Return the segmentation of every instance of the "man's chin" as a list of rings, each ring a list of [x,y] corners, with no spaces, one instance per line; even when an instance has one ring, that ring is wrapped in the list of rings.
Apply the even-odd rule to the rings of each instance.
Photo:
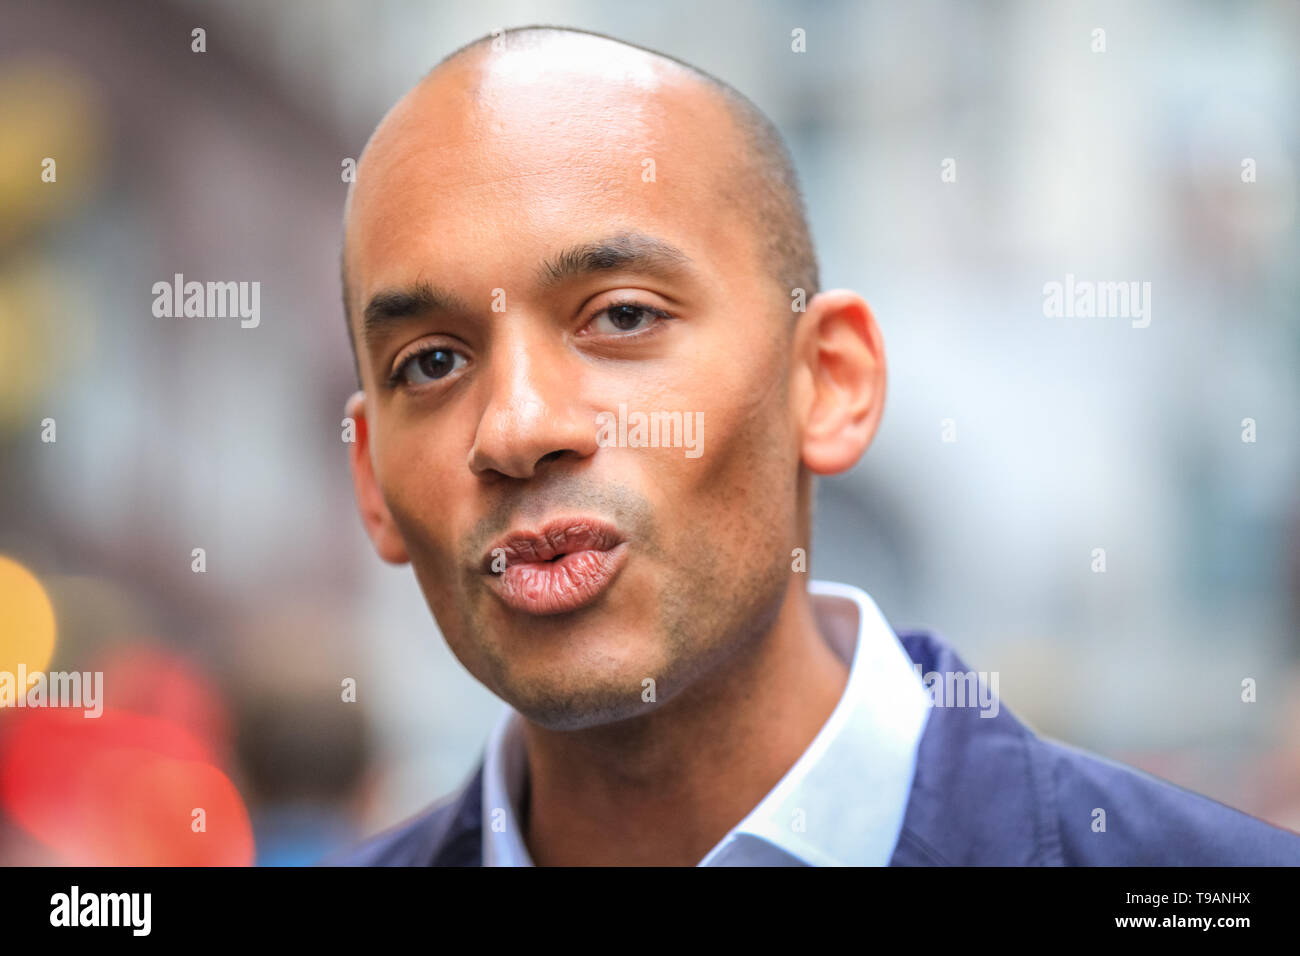
[[[646,715],[654,709],[658,702],[655,696],[643,690],[639,681],[631,680],[625,683],[573,686],[564,684],[540,685],[534,682],[518,693],[509,690],[504,697],[511,706],[533,724],[555,731],[574,731],[612,724]]]

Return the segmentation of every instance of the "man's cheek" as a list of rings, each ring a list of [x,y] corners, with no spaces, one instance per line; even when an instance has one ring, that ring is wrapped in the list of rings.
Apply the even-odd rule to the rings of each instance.
[[[715,408],[701,415],[703,436],[702,451],[698,460],[714,482],[721,475],[728,475],[733,484],[747,484],[746,477],[762,473],[782,458],[786,441],[780,420],[745,401]]]
[[[390,441],[376,448],[376,477],[389,510],[404,536],[432,526],[435,518],[445,522],[445,495],[439,490],[448,488],[447,476],[441,473],[442,462],[430,456],[426,443],[406,436]]]
[[[425,486],[405,483],[396,487],[390,486],[384,490],[385,504],[416,568],[436,568],[441,571],[449,568],[450,542],[441,540],[441,534],[450,524],[448,514],[436,508]]]
[[[792,438],[784,428],[785,418],[756,416],[749,406],[730,410],[731,414],[715,432],[712,443],[701,461],[708,461],[708,469],[700,478],[714,499],[712,506],[733,515],[733,535],[753,546],[771,536],[781,540],[794,517],[793,498],[798,465],[798,455]]]

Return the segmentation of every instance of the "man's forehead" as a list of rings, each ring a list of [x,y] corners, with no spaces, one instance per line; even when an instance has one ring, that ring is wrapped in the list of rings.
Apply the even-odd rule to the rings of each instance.
[[[726,110],[710,90],[671,61],[613,43],[576,43],[589,55],[579,63],[564,37],[542,47],[501,52],[478,51],[444,64],[398,103],[383,120],[363,155],[348,212],[349,267],[355,282],[384,281],[369,268],[385,263],[396,267],[416,236],[427,239],[432,229],[474,240],[495,229],[524,230],[574,218],[601,219],[601,203],[626,216],[679,220],[688,209],[692,219],[708,211],[700,205],[716,199],[718,179],[725,176],[737,142]]]

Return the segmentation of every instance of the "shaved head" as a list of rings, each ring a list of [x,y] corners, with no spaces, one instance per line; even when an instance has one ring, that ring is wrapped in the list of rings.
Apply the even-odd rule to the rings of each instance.
[[[611,52],[615,71],[621,62],[633,86],[643,85],[648,95],[654,83],[638,84],[634,81],[648,60],[692,85],[714,102],[729,121],[732,148],[726,156],[726,175],[717,179],[717,198],[740,214],[753,236],[754,250],[764,274],[774,283],[782,302],[788,303],[793,289],[802,289],[809,299],[820,289],[818,265],[795,168],[779,131],[760,109],[732,86],[700,69],[668,55],[598,33],[571,28],[541,25],[522,27],[480,37],[445,56],[389,114],[389,119],[417,94],[434,89],[444,73],[463,70],[458,90],[470,106],[481,104],[506,83],[525,84],[553,64],[557,71],[574,69],[574,63],[595,56],[609,68]],[[349,190],[341,268],[344,308],[355,357],[351,271],[349,264],[347,229],[355,186]],[[647,157],[656,160],[655,176],[672,176],[672,164],[697,161],[696,156],[657,156],[649,151]],[[368,152],[383,130],[382,122],[367,147]]]

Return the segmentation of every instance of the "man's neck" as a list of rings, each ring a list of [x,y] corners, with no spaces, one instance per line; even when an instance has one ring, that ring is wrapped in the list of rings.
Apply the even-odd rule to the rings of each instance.
[[[760,802],[805,751],[843,696],[849,669],[821,637],[803,579],[792,582],[778,616],[769,631],[737,657],[646,716],[581,731],[553,731],[523,722],[529,769],[524,840],[536,865],[694,865]]]

